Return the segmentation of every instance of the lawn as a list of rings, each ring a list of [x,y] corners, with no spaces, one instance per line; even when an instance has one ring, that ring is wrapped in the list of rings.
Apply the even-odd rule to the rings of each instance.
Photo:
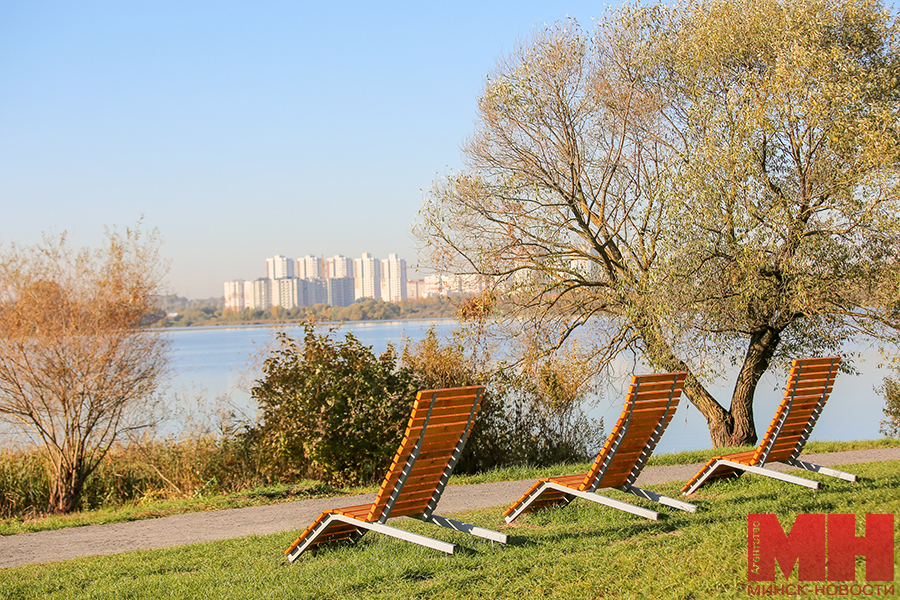
[[[249,538],[0,570],[0,595],[4,598],[428,598],[747,598],[747,514],[775,513],[783,524],[790,524],[801,513],[900,513],[900,461],[851,465],[844,468],[861,476],[856,484],[808,473],[823,483],[819,492],[755,476],[713,483],[691,498],[699,507],[696,515],[662,508],[668,515],[656,523],[577,499],[568,508],[528,514],[511,526],[503,525],[500,508],[471,512],[462,516],[471,523],[508,532],[512,543],[504,546],[406,519],[391,521],[396,525],[459,544],[456,555],[450,556],[370,532],[355,546],[337,546],[306,555],[289,565],[281,553],[298,532]],[[663,494],[678,495],[679,483],[653,487]],[[857,581],[864,582],[864,561],[857,559]],[[787,582],[797,583],[796,569]],[[778,573],[776,585],[787,581]]]

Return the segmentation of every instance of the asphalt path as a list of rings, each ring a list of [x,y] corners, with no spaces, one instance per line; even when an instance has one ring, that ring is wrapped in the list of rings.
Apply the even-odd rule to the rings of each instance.
[[[265,535],[294,530],[300,532],[325,509],[369,503],[374,499],[374,493],[356,496],[307,500],[263,506],[182,514],[133,522],[86,526],[0,537],[0,568],[60,561],[86,556],[107,555],[142,549],[156,549],[256,535]],[[508,506],[532,485],[535,479],[506,482],[451,486],[446,488],[439,505],[439,514],[448,515],[479,509]],[[804,459],[825,466],[845,465],[864,462],[900,460],[900,448],[891,448],[803,455]],[[644,469],[636,483],[642,486],[690,479],[700,467],[700,463],[688,465],[649,467]],[[788,470],[783,464],[773,464],[770,468]]]

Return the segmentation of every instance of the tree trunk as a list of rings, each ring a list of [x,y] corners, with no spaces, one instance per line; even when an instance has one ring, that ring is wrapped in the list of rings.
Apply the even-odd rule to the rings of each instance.
[[[670,371],[683,371],[687,373],[684,390],[690,400],[706,418],[712,444],[714,448],[757,444],[757,437],[753,414],[753,399],[758,382],[768,366],[780,340],[780,330],[767,327],[752,334],[734,389],[730,409],[726,410],[692,373],[688,365],[673,353],[654,323],[648,319],[638,328],[646,345],[645,353],[655,366]]]
[[[82,460],[68,461],[57,459],[51,463],[50,474],[50,487],[49,508],[50,512],[60,514],[73,512],[77,507],[88,473]]]
[[[758,437],[755,427],[753,411],[753,401],[758,382],[769,366],[773,355],[780,341],[780,330],[769,327],[758,331],[754,332],[747,347],[743,364],[737,378],[733,392],[730,412],[734,419],[732,434],[733,445],[749,445],[756,444]]]
[[[709,392],[693,373],[688,365],[674,354],[666,342],[658,325],[646,317],[641,323],[635,323],[646,346],[644,352],[654,366],[670,372],[687,372],[684,391],[690,401],[694,404],[707,420],[711,441],[714,447],[730,446],[734,427],[733,415],[723,407]]]

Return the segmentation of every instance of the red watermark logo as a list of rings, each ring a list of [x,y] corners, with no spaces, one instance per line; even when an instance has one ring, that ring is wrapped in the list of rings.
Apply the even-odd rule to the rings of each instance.
[[[774,581],[776,561],[786,579],[797,565],[799,581],[855,581],[856,556],[865,557],[865,576],[867,581],[894,581],[894,514],[869,514],[865,520],[865,535],[856,536],[856,516],[852,514],[799,514],[787,535],[774,514],[750,514],[748,518],[748,580],[753,581]]]

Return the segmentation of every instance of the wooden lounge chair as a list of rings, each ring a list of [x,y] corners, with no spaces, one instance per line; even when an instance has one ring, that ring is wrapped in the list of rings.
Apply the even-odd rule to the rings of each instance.
[[[832,390],[840,360],[839,356],[816,359],[799,359],[793,361],[784,397],[758,447],[754,450],[714,457],[681,489],[684,494],[691,494],[711,479],[740,476],[744,472],[750,472],[815,489],[819,488],[819,482],[765,468],[767,463],[780,462],[796,467],[855,482],[857,476],[799,460],[798,459]]]
[[[654,520],[660,518],[657,512],[603,496],[594,492],[600,488],[614,488],[679,509],[691,512],[697,510],[694,505],[638,488],[634,483],[673,416],[679,402],[686,373],[668,373],[634,376],[620,417],[588,473],[584,474],[540,479],[504,513],[507,523],[511,522],[523,513],[551,506],[564,506],[577,497],[582,498]]]
[[[424,391],[418,393],[403,439],[373,503],[324,511],[285,552],[292,563],[307,549],[324,543],[344,540],[357,541],[366,531],[371,530],[453,554],[455,545],[389,526],[384,523],[391,517],[410,516],[434,524],[503,543],[507,542],[506,535],[436,515],[434,511],[471,430],[479,407],[484,388],[480,386]]]

